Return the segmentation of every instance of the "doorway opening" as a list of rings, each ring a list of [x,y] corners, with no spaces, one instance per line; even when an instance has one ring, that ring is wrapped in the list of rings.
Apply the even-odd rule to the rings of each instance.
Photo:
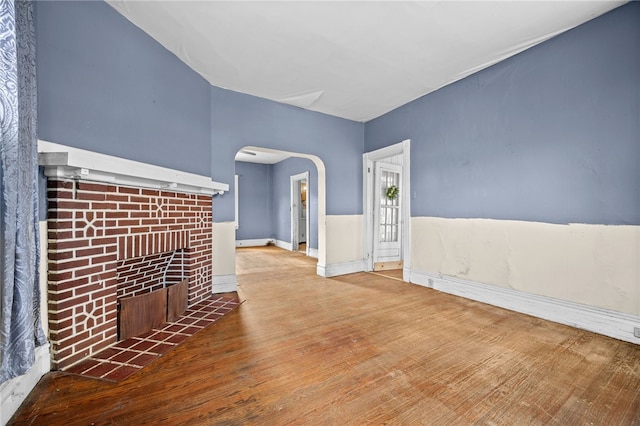
[[[399,189],[402,185],[402,156],[399,154],[382,160],[374,161],[374,174],[373,178],[374,184],[374,197],[373,244],[373,271],[402,269],[403,265],[402,240],[402,221],[401,217],[402,209],[402,198],[399,193]]]
[[[363,159],[363,177],[364,243],[365,263],[366,271],[402,270],[403,280],[409,281],[410,257],[410,139],[397,144],[364,154]]]
[[[290,208],[291,212],[291,243],[292,251],[297,251],[304,252],[307,256],[309,253],[309,246],[307,242],[310,230],[310,224],[308,208],[309,171],[290,176],[290,188],[291,196],[290,200],[291,204]]]
[[[317,274],[324,276],[326,268],[326,186],[325,167],[323,161],[316,155],[285,151],[253,146],[244,146],[236,154],[236,173],[239,177],[234,189],[237,201],[236,220],[236,247],[272,245],[292,251],[297,251],[317,259]]]

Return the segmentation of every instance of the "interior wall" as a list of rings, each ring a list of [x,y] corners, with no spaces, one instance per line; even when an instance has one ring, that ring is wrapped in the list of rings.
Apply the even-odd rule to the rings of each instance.
[[[239,176],[238,181],[239,190],[238,194],[239,212],[239,226],[236,232],[236,240],[240,240],[267,239],[275,236],[272,226],[271,169],[271,165],[245,162],[235,162],[235,172]]]
[[[300,158],[290,158],[272,165],[272,189],[271,193],[273,202],[272,225],[276,239],[290,243],[291,241],[291,214],[290,207],[291,203],[290,184],[290,176],[309,171],[308,196],[308,207],[309,233],[307,240],[307,247],[318,249],[318,180],[316,167],[311,160]]]
[[[47,1],[36,3],[36,39],[38,90],[38,134],[40,139],[207,176],[211,175],[210,114],[209,83],[103,1]]]
[[[412,140],[411,161],[412,267],[416,273],[460,277],[638,315],[638,276],[640,208],[640,25],[640,3],[632,2],[511,58],[403,106],[365,125],[365,151],[370,151],[408,138]]]
[[[214,220],[212,230],[213,230],[212,253],[213,293],[219,293],[237,291],[237,277],[235,271],[235,226],[234,222],[215,222]]]
[[[365,267],[363,257],[363,215],[334,215],[327,217],[327,272],[324,276],[332,276],[356,272],[363,271]]]

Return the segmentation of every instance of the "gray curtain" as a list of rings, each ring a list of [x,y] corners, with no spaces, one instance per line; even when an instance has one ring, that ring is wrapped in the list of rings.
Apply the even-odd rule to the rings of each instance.
[[[39,279],[38,268],[39,256],[38,213],[38,177],[36,123],[35,41],[32,2],[23,0],[0,0],[0,206],[0,383],[26,372],[35,362],[35,348],[46,342],[40,323],[39,310]]]

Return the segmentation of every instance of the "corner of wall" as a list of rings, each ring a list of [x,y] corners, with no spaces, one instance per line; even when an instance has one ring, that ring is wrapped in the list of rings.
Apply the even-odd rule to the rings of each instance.
[[[50,371],[51,367],[50,352],[50,346],[48,343],[35,349],[35,362],[31,369],[25,374],[0,384],[0,425],[5,426],[18,409],[43,376]]]

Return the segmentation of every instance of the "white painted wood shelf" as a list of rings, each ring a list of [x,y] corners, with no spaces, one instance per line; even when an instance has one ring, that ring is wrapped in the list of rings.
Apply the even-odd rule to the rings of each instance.
[[[229,185],[214,181],[209,177],[103,154],[45,141],[39,140],[38,145],[39,164],[44,167],[44,172],[47,177],[56,177],[99,182],[113,184],[165,190],[177,192],[211,195],[221,194],[229,190]]]

